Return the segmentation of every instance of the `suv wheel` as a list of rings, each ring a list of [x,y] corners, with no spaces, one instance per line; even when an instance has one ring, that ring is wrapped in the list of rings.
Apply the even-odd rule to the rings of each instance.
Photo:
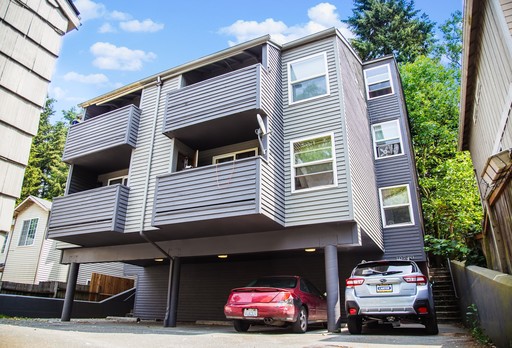
[[[431,316],[433,317],[426,318],[424,321],[425,329],[426,329],[426,333],[430,335],[436,335],[439,333],[437,321],[435,316]]]
[[[347,327],[348,325],[348,331],[352,334],[361,334],[362,332],[362,317],[360,316],[349,316],[348,318],[348,322]]]
[[[299,311],[299,314],[297,320],[292,324],[292,328],[293,332],[298,333],[304,333],[307,331],[308,321],[308,316],[306,308],[302,306]]]
[[[234,327],[237,332],[247,332],[250,326],[251,325],[247,322],[243,320],[234,320]]]

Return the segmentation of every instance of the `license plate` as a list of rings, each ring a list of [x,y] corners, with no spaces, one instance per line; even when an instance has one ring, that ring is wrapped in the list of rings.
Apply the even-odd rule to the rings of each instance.
[[[376,286],[376,292],[379,293],[386,293],[391,292],[393,291],[392,284],[381,284]]]
[[[258,315],[258,311],[257,309],[253,309],[247,308],[243,310],[243,315],[247,317],[257,317]]]

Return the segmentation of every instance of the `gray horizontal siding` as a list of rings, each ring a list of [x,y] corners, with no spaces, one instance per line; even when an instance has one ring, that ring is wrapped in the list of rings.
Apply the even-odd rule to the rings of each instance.
[[[122,145],[128,145],[134,148],[136,147],[140,113],[140,109],[133,105],[130,105],[125,107],[115,110],[74,125],[69,128],[67,139],[63,156],[63,161],[71,163],[73,159],[92,153]]]
[[[195,221],[225,217],[259,213],[259,195],[261,158],[256,157],[222,164],[196,168],[157,177],[156,195],[154,208],[153,225],[158,226],[187,221]]]
[[[258,64],[229,73],[172,91],[168,93],[163,132],[168,132],[191,125],[242,112],[261,108],[261,98],[260,94],[261,84],[261,79],[266,77],[266,72],[262,72],[262,65]]]
[[[294,226],[326,222],[345,221],[353,219],[352,205],[349,198],[347,170],[348,165],[342,116],[340,88],[338,81],[334,38],[329,38],[284,52],[282,58],[282,68],[284,136],[285,199],[286,207],[286,226]],[[299,191],[291,194],[291,183],[290,142],[296,139],[329,133],[334,132],[335,149],[338,186],[336,187],[313,191]],[[287,63],[302,58],[326,51],[329,77],[330,95],[316,99],[290,105],[288,103],[288,78]]]
[[[59,197],[54,199],[48,229],[48,238],[60,237],[90,233],[111,232],[123,232],[124,228],[124,222],[129,192],[129,188],[123,185],[118,184],[99,188]]]

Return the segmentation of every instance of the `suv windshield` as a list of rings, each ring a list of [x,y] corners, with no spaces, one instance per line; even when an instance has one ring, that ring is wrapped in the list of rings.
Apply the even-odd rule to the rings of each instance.
[[[354,276],[362,276],[383,275],[387,275],[403,273],[411,273],[415,271],[414,267],[411,263],[397,262],[393,262],[381,263],[375,262],[377,263],[367,263],[358,265],[354,272]]]

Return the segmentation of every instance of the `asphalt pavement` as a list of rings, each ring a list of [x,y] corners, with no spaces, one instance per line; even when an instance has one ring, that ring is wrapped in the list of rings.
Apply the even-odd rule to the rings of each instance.
[[[421,325],[404,325],[398,328],[382,327],[374,329],[364,329],[363,335],[350,335],[346,328],[342,328],[340,333],[330,333],[322,327],[311,327],[306,334],[294,334],[289,329],[254,326],[246,333],[236,333],[231,325],[216,323],[193,324],[189,323],[180,323],[174,328],[164,328],[162,322],[150,321],[129,321],[125,319],[73,319],[69,322],[62,322],[58,319],[0,319],[0,347],[15,348],[19,347],[84,348],[121,348],[197,347],[206,348],[229,347],[260,348],[283,347],[322,348],[392,348],[402,347],[413,348],[417,347],[428,348],[478,348],[483,347],[474,341],[465,328],[457,324],[439,324],[439,335],[426,335]]]

